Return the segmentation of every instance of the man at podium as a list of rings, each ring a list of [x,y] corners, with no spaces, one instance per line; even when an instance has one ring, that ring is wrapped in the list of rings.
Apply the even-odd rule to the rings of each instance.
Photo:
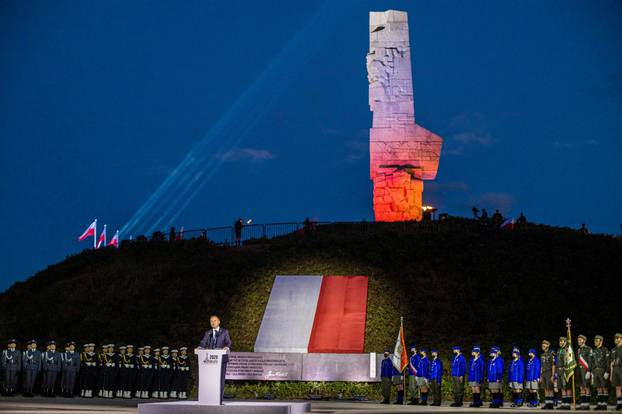
[[[205,332],[203,339],[200,342],[199,347],[205,349],[221,349],[229,351],[231,344],[230,336],[228,331],[220,326],[220,318],[216,315],[212,315],[210,318],[210,322],[211,328]],[[224,393],[224,386],[226,370],[228,359],[228,355],[223,355],[221,377],[221,389]]]

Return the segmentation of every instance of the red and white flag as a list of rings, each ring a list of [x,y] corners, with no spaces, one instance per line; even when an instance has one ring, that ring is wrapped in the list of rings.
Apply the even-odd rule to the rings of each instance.
[[[96,231],[97,219],[95,219],[78,239],[80,241],[82,241],[91,236],[95,237]]]
[[[397,337],[395,346],[394,351],[390,358],[394,367],[401,373],[404,371],[409,362],[408,354],[407,354],[404,336],[403,322],[403,318],[401,318],[400,330]]]
[[[97,243],[96,248],[100,248],[103,244],[104,247],[106,244],[106,229],[107,225],[104,225],[103,231],[101,233],[99,239]]]
[[[119,230],[117,230],[115,234],[108,244],[109,247],[111,245],[117,248],[119,247]]]
[[[501,226],[502,229],[507,229],[511,230],[514,229],[515,224],[515,220],[512,218],[508,218],[510,219],[505,220]]]
[[[184,225],[183,227],[182,225],[180,230],[176,235],[175,240],[183,240],[184,234]]]

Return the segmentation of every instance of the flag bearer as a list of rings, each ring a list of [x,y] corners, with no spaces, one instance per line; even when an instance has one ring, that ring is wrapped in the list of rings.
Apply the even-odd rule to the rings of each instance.
[[[526,363],[525,372],[525,387],[529,394],[529,401],[528,405],[531,407],[538,407],[538,390],[540,378],[540,374],[541,370],[540,361],[537,357],[535,348],[531,348],[528,352],[528,358]]]
[[[451,371],[453,395],[454,401],[451,405],[453,407],[460,407],[463,405],[464,387],[464,378],[466,371],[466,361],[461,352],[461,348],[458,346],[454,346],[452,350],[454,354],[452,361]]]
[[[62,370],[61,383],[61,392],[63,396],[73,398],[76,379],[80,369],[80,356],[75,351],[76,342],[71,341],[66,344],[66,350],[61,356],[61,366]]]
[[[24,397],[32,397],[35,383],[38,374],[41,370],[42,366],[42,354],[37,348],[37,343],[34,339],[27,342],[27,348],[24,352],[22,358],[23,381],[22,385]]]
[[[438,355],[438,350],[432,348],[431,352],[432,358],[430,365],[430,385],[432,396],[433,401],[431,405],[434,406],[441,406],[441,387],[442,383],[443,367],[442,362]]]
[[[61,370],[61,357],[60,353],[56,351],[56,342],[52,340],[48,342],[48,350],[43,355],[43,363],[42,367],[43,373],[43,378],[42,387],[44,395],[50,397],[55,397],[55,386],[57,377]]]
[[[389,349],[384,349],[384,358],[381,364],[381,380],[382,388],[383,400],[380,404],[389,404],[391,395],[392,378],[394,369],[391,359],[389,357]]]
[[[592,350],[592,383],[596,390],[597,394],[597,405],[596,410],[607,410],[608,392],[608,387],[607,380],[610,376],[609,371],[609,366],[610,354],[608,349],[603,346],[603,337],[597,334],[594,339],[594,347]]]
[[[521,407],[523,404],[523,393],[524,371],[524,364],[520,354],[520,350],[518,348],[514,348],[512,354],[512,359],[509,365],[508,374],[508,381],[510,388],[512,391],[512,407]]]
[[[0,362],[0,366],[2,367],[2,371],[4,383],[4,395],[12,397],[17,390],[18,375],[22,367],[21,352],[16,350],[16,339],[12,339],[7,342],[7,349],[3,350]]]
[[[500,349],[495,346],[490,349],[490,358],[488,362],[487,371],[488,387],[491,393],[491,399],[490,408],[498,408],[503,406],[503,393],[502,389],[503,373],[503,362],[500,356]]]
[[[408,388],[410,396],[410,400],[409,405],[417,405],[419,402],[419,390],[416,380],[420,357],[414,344],[411,347],[411,355],[409,359],[408,369],[409,377],[409,381]]]
[[[482,407],[481,392],[481,387],[484,377],[484,361],[481,355],[481,348],[478,346],[474,346],[471,354],[472,356],[469,362],[468,378],[472,393],[473,400],[469,407]]]
[[[615,387],[616,397],[617,402],[616,409],[618,411],[622,411],[622,333],[616,333],[614,338],[615,346],[610,353],[610,373],[612,386]]]
[[[545,403],[542,409],[554,409],[554,392],[556,361],[555,353],[550,348],[550,341],[546,340],[543,340],[541,345],[542,353],[540,356],[540,380],[544,393],[545,399]]]
[[[576,354],[578,363],[575,369],[575,381],[580,390],[580,403],[579,410],[589,410],[590,396],[590,384],[592,364],[591,360],[592,358],[592,349],[586,343],[588,338],[584,335],[578,335],[577,340],[578,346]]]
[[[572,399],[572,392],[571,387],[572,383],[568,381],[569,377],[566,376],[567,372],[573,372],[576,364],[568,343],[568,339],[565,337],[559,337],[559,347],[557,355],[557,379],[558,387],[561,392],[562,402],[560,409],[565,410],[570,410],[570,406]]]
[[[420,405],[427,405],[428,393],[428,387],[430,375],[429,371],[430,369],[430,363],[427,357],[427,349],[423,348],[420,352],[421,358],[420,356],[419,367],[416,378],[421,397]]]

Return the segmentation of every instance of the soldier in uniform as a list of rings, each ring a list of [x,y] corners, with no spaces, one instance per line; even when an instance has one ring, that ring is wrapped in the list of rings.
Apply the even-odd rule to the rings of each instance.
[[[608,349],[603,346],[603,337],[599,335],[594,336],[594,347],[592,350],[591,366],[592,380],[592,384],[596,390],[597,394],[597,406],[594,410],[607,410],[608,391],[607,380],[609,377],[609,361],[610,357]]]
[[[570,410],[570,405],[572,398],[571,382],[567,381],[565,373],[570,367],[572,360],[572,356],[569,349],[568,339],[565,337],[559,337],[559,347],[557,355],[557,379],[558,387],[561,392],[562,402],[560,409],[565,410]]]
[[[380,404],[390,404],[391,391],[392,379],[394,368],[391,360],[389,357],[389,349],[384,349],[384,358],[381,363],[381,380],[382,388],[383,400]]]
[[[27,348],[24,352],[22,358],[23,381],[22,385],[24,397],[32,397],[35,383],[38,374],[42,368],[42,354],[37,348],[37,344],[36,340],[31,340],[27,342]]]
[[[127,379],[127,369],[124,365],[124,361],[127,361],[126,351],[127,347],[123,345],[119,347],[118,360],[119,358],[117,371],[118,373],[118,378],[116,378],[116,391],[115,396],[118,398],[123,398]]]
[[[502,390],[503,380],[503,365],[499,355],[500,349],[494,345],[491,349],[489,354],[490,358],[488,362],[486,371],[487,373],[488,385],[491,395],[491,399],[490,408],[500,408],[503,404],[503,394]]]
[[[98,392],[98,397],[104,397],[104,389],[103,385],[104,377],[104,356],[107,352],[109,344],[102,344],[99,352],[97,358],[97,366],[96,385]]]
[[[57,377],[61,370],[61,357],[60,353],[56,351],[56,342],[52,340],[48,342],[48,349],[42,356],[43,363],[42,367],[43,373],[43,380],[42,387],[44,395],[48,397],[55,397],[55,389]]]
[[[411,347],[411,355],[409,359],[408,370],[409,377],[409,381],[408,388],[410,396],[410,400],[409,405],[417,405],[419,402],[419,390],[416,380],[420,357],[414,344]]]
[[[137,350],[138,353],[135,357],[135,364],[136,368],[135,372],[136,376],[134,381],[135,387],[135,392],[134,396],[137,398],[141,398],[142,393],[141,386],[141,359],[144,355],[144,347],[138,347]]]
[[[509,365],[508,374],[508,383],[512,392],[512,401],[513,399],[512,407],[521,407],[523,404],[523,394],[524,368],[524,364],[520,355],[520,351],[518,348],[514,348],[512,355],[512,359]]]
[[[150,386],[152,398],[159,398],[159,365],[160,355],[161,351],[160,348],[156,348],[153,350],[153,354],[151,358],[151,361],[153,365],[153,377]]]
[[[61,385],[61,392],[63,396],[73,398],[76,379],[80,369],[80,356],[75,351],[75,342],[71,341],[66,344],[66,351],[61,357],[62,370]]]
[[[103,398],[114,398],[114,394],[116,382],[116,378],[118,371],[119,362],[118,355],[114,352],[115,344],[108,344],[107,351],[103,356],[102,362],[103,368]]]
[[[458,346],[454,346],[452,350],[454,354],[451,367],[452,386],[454,402],[450,405],[453,407],[460,407],[463,405],[464,387],[464,378],[466,371],[466,361],[461,352],[461,348]]]
[[[128,399],[132,398],[134,388],[136,380],[137,367],[138,367],[136,354],[134,356],[134,347],[131,343],[126,346],[126,358],[129,362],[129,369],[127,373],[123,395],[124,398]],[[122,365],[125,362],[121,361]]]
[[[7,342],[7,349],[3,350],[0,362],[2,369],[4,384],[4,395],[12,397],[17,390],[18,378],[19,373],[22,367],[21,352],[16,350],[16,339],[12,339]]]
[[[168,399],[171,388],[173,363],[171,356],[169,353],[169,347],[165,345],[162,349],[162,354],[158,360],[158,382],[159,398],[164,399]]]
[[[151,348],[149,345],[145,345],[143,350],[144,354],[139,356],[139,365],[138,380],[140,392],[140,398],[146,399],[150,398],[150,393],[152,381],[153,380],[154,364],[151,353]]]
[[[529,395],[529,400],[528,407],[538,407],[538,392],[541,370],[541,366],[540,361],[537,357],[535,347],[528,350],[528,357],[525,369],[525,387]]]
[[[615,346],[610,353],[610,373],[612,386],[615,387],[616,397],[616,411],[622,411],[622,333],[616,333],[614,339]]]
[[[190,376],[191,364],[190,360],[187,354],[187,347],[180,347],[180,354],[177,360],[178,379],[177,392],[177,399],[187,399],[187,392],[188,384]]]
[[[443,367],[442,362],[438,355],[438,350],[432,348],[431,352],[432,360],[430,364],[430,388],[432,393],[432,397],[433,401],[431,405],[434,406],[441,406],[441,387],[442,383]]]
[[[393,366],[393,370],[392,381],[393,385],[395,385],[397,392],[397,397],[393,404],[403,405],[404,401],[404,378],[403,373]]]
[[[98,356],[95,352],[95,343],[87,343],[84,348],[84,352],[81,353],[80,358],[81,367],[80,371],[81,373],[80,377],[81,381],[81,396],[87,398],[93,398],[94,391],[97,386],[98,360]]]
[[[576,352],[578,364],[575,369],[575,382],[580,390],[580,406],[576,409],[583,410],[589,410],[590,396],[590,383],[592,363],[591,361],[592,357],[592,349],[586,343],[588,338],[584,335],[578,335],[577,338],[578,347]]]
[[[471,353],[471,357],[469,362],[468,379],[468,383],[471,388],[473,401],[469,406],[472,407],[482,407],[481,392],[481,386],[484,376],[484,362],[481,356],[481,348],[478,346],[474,346]]]
[[[420,405],[427,405],[428,394],[429,376],[430,378],[429,369],[429,360],[427,357],[427,350],[424,348],[420,350],[420,356],[419,367],[416,378],[421,397]]]
[[[541,409],[554,409],[554,382],[555,384],[554,376],[556,368],[556,364],[555,361],[556,357],[553,351],[550,350],[550,343],[547,339],[543,340],[541,345],[542,353],[540,357],[540,383],[543,389],[545,398],[545,404]]]

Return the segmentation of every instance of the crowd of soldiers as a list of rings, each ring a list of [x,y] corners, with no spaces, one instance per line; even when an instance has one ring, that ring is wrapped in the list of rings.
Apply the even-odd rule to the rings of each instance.
[[[85,398],[133,398],[186,399],[188,383],[190,376],[190,359],[187,355],[187,347],[172,349],[166,346],[153,349],[148,345],[136,348],[138,353],[134,354],[134,346],[130,344],[119,347],[116,353],[114,344],[102,344],[100,352],[95,352],[95,343],[85,343],[81,353],[76,352],[76,342],[66,342],[64,352],[57,351],[55,340],[47,342],[45,351],[37,350],[37,341],[29,340],[24,351],[17,350],[17,341],[12,339],[7,342],[7,348],[2,351],[0,365],[2,372],[2,390],[4,395],[12,396],[21,390],[24,396],[32,397],[39,388],[43,396],[55,397],[59,391],[63,397],[73,397],[78,394]]]
[[[501,408],[504,403],[504,383],[505,379],[511,392],[511,407],[521,407],[527,400],[527,405],[534,408],[571,410],[573,383],[578,388],[577,409],[589,411],[593,389],[595,393],[596,410],[607,410],[610,385],[615,389],[617,411],[622,411],[622,334],[618,333],[614,336],[615,347],[609,351],[604,345],[604,338],[598,334],[594,338],[594,347],[588,346],[586,336],[578,334],[575,358],[566,337],[559,337],[559,347],[556,352],[550,348],[551,344],[548,340],[542,340],[540,356],[534,348],[529,349],[525,360],[519,347],[513,347],[510,360],[506,362],[502,357],[500,347],[494,345],[489,352],[489,358],[485,362],[481,348],[475,345],[471,350],[471,356],[468,363],[459,346],[454,346],[450,372],[452,384],[453,407],[462,407],[466,385],[470,388],[472,395],[471,407],[483,406],[482,397],[486,385],[490,393],[490,408]],[[406,372],[401,372],[394,366],[388,349],[385,350],[381,368],[383,403],[389,404],[392,386],[398,390],[396,404],[404,404],[404,382],[407,372],[410,404],[428,405],[428,392],[432,393],[432,405],[441,406],[441,388],[443,373],[443,364],[436,349],[432,349],[429,357],[426,349],[418,350],[413,344]],[[540,407],[540,390],[545,399]]]

